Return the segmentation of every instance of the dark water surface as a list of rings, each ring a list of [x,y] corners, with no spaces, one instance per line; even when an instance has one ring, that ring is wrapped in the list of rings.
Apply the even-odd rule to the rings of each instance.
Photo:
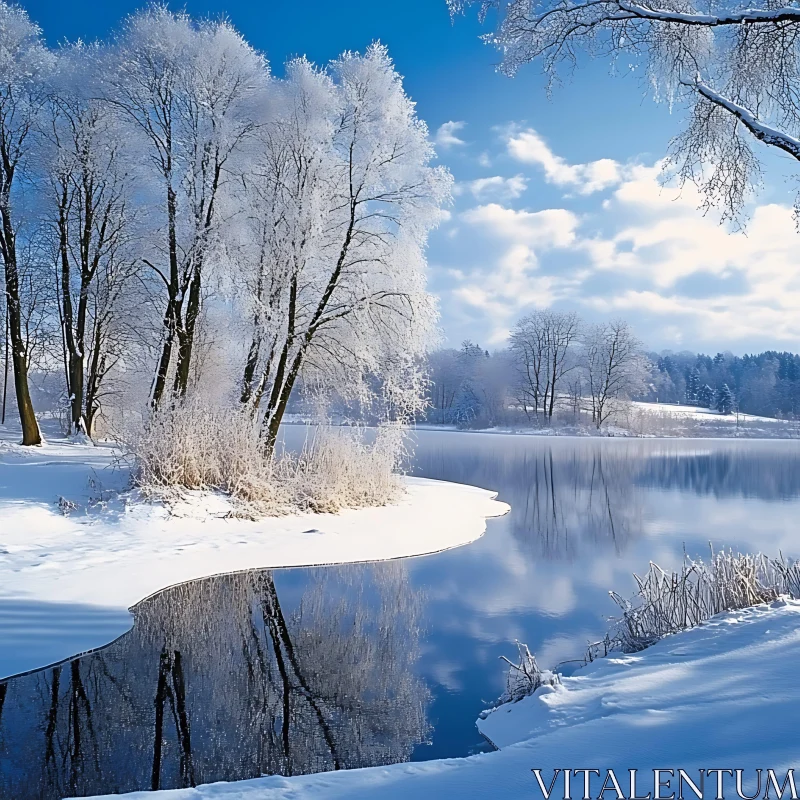
[[[138,605],[134,630],[106,649],[46,670],[0,684],[0,799],[34,800],[241,779],[269,773],[289,774],[463,755],[487,749],[474,726],[475,717],[504,688],[500,655],[514,655],[513,639],[527,642],[545,667],[581,654],[587,641],[601,637],[614,610],[607,591],[632,592],[631,571],[644,571],[651,559],[666,567],[677,565],[683,553],[704,554],[710,544],[800,557],[800,444],[793,441],[698,441],[583,439],[419,432],[413,473],[496,489],[513,510],[507,517],[489,522],[487,536],[472,545],[434,556],[372,565],[252,572],[209,579],[169,589]]]

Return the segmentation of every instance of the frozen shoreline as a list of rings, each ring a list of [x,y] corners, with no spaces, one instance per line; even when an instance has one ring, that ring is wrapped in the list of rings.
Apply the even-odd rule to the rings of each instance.
[[[780,783],[796,762],[796,722],[788,710],[800,702],[795,666],[800,655],[800,601],[780,601],[719,615],[701,626],[666,638],[641,653],[600,658],[554,689],[549,687],[513,705],[501,707],[478,724],[503,749],[467,758],[404,764],[286,778],[275,776],[239,782],[211,784],[192,789],[127,794],[128,800],[297,800],[364,800],[378,796],[385,800],[505,797],[543,797],[531,770],[538,767],[547,787],[555,769],[597,768],[603,777],[609,769],[626,779],[629,769],[641,770],[639,789],[653,793],[653,769],[683,769],[696,778],[699,770],[732,767],[744,770],[747,793],[752,795],[756,769],[774,769]],[[705,798],[716,796],[716,776],[707,776]],[[592,776],[591,795],[597,797],[603,778]],[[573,798],[582,787],[583,775],[573,778]],[[726,796],[733,796],[732,777],[724,776]],[[559,776],[553,796],[562,797],[563,787]],[[664,797],[677,788],[674,778]]]
[[[171,585],[216,574],[260,568],[275,568],[375,561],[430,554],[472,542],[484,533],[487,519],[507,513],[508,505],[495,500],[496,493],[475,487],[406,477],[407,494],[395,505],[329,514],[301,514],[253,521],[225,518],[230,508],[222,497],[194,492],[170,514],[164,506],[136,501],[136,497],[119,493],[128,483],[128,472],[115,463],[114,449],[58,442],[27,450],[11,443],[12,433],[0,433],[0,670],[0,678],[34,670],[109,643],[129,629],[132,619],[128,609],[140,600]]]

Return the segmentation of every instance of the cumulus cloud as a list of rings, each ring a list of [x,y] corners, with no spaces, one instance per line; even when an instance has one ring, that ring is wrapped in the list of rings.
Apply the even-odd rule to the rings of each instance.
[[[615,293],[583,298],[582,303],[604,313],[632,313],[647,318],[651,327],[673,337],[676,344],[701,339],[723,343],[756,339],[766,342],[796,342],[800,336],[800,275],[795,258],[799,243],[791,207],[773,203],[755,206],[746,234],[732,233],[711,215],[705,216],[696,209],[701,199],[693,186],[680,190],[659,185],[657,167],[637,167],[615,192],[604,211],[619,223],[610,236],[579,241],[598,273],[616,273],[634,286]],[[688,276],[701,276],[716,289],[701,296],[685,291]]]
[[[506,144],[509,155],[521,162],[541,167],[547,182],[566,188],[574,189],[581,194],[587,195],[619,184],[623,176],[623,170],[619,163],[611,159],[601,159],[584,164],[571,164],[553,152],[541,136],[532,127],[522,130],[514,128],[507,133]]]
[[[524,175],[519,174],[508,178],[496,176],[481,178],[461,184],[456,184],[455,193],[458,194],[468,191],[477,199],[488,197],[495,197],[503,199],[518,199],[527,189],[527,180]]]
[[[746,234],[730,232],[714,215],[700,212],[701,197],[691,184],[680,189],[661,183],[661,163],[621,165],[604,159],[588,164],[572,164],[550,150],[532,129],[516,129],[504,141],[513,157],[540,165],[545,180],[571,190],[571,196],[590,195],[600,186],[608,190],[590,206],[582,199],[580,215],[569,208],[570,198],[565,196],[563,207],[537,210],[518,207],[519,196],[508,178],[494,177],[461,184],[461,196],[477,199],[477,205],[453,215],[459,231],[457,271],[451,272],[443,304],[465,327],[457,333],[500,346],[515,320],[531,308],[553,306],[583,309],[588,318],[626,317],[650,346],[742,350],[763,347],[795,347],[800,337],[800,267],[796,266],[800,241],[789,202],[753,205]]]
[[[470,224],[482,227],[491,235],[515,244],[540,245],[546,247],[566,247],[574,241],[579,221],[577,215],[567,209],[548,209],[534,212],[510,208],[497,203],[488,203],[463,212],[461,216],[463,220]]]
[[[489,203],[464,211],[460,217],[475,231],[479,231],[497,241],[500,246],[498,254],[492,261],[489,273],[481,269],[462,271],[453,295],[460,303],[482,314],[492,324],[485,338],[489,344],[501,344],[506,338],[512,324],[522,309],[535,306],[545,307],[568,295],[574,285],[574,279],[568,276],[539,274],[539,253],[568,248],[575,242],[580,218],[566,209],[548,209],[536,212],[512,209],[497,203]]]
[[[446,149],[453,146],[460,146],[467,143],[456,134],[466,126],[466,122],[462,121],[449,121],[442,124],[438,129],[434,138],[435,142],[442,147]]]

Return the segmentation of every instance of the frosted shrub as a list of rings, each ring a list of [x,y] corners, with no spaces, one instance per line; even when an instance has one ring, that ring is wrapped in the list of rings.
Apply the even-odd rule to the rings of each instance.
[[[280,483],[290,488],[294,506],[302,509],[320,512],[336,512],[343,508],[353,508],[384,505],[396,499],[402,491],[401,481],[395,471],[403,451],[403,430],[398,426],[379,427],[373,443],[366,442],[362,429],[320,427],[298,456],[284,455],[276,465]]]
[[[506,681],[506,689],[497,703],[515,702],[533,693],[543,685],[554,685],[559,683],[559,676],[552,671],[540,669],[535,657],[526,645],[516,640],[519,659],[519,663],[515,663],[505,657],[501,657],[509,666]]]
[[[783,558],[771,558],[762,554],[744,554],[723,551],[711,554],[709,561],[685,558],[680,570],[669,572],[652,562],[644,578],[634,574],[638,592],[628,601],[612,590],[610,596],[622,610],[622,614],[602,640],[590,644],[581,663],[585,664],[615,652],[633,653],[646,649],[664,637],[699,625],[719,613],[737,610],[764,603],[772,602],[783,596],[800,599],[800,561],[788,561]],[[497,703],[514,702],[533,693],[542,685],[552,685],[559,682],[558,673],[542,670],[525,644],[516,641],[519,652],[519,664],[502,657],[509,665],[506,690]]]
[[[286,453],[271,455],[257,424],[246,411],[194,401],[187,402],[157,411],[138,430],[126,435],[127,448],[134,461],[135,483],[146,493],[168,498],[187,490],[217,491],[228,495],[234,503],[237,515],[250,517],[282,514],[297,510],[335,513],[343,508],[383,505],[397,498],[403,489],[400,480],[394,471],[402,451],[402,429],[391,426],[378,429],[373,443],[366,442],[361,429],[318,427],[298,454]]]
[[[275,466],[267,455],[256,424],[247,413],[234,409],[213,406],[195,401],[187,401],[178,405],[158,410],[138,430],[127,436],[128,447],[135,460],[135,481],[146,493],[165,494],[182,490],[218,490],[245,504],[255,504],[266,514],[281,513],[290,503],[290,496],[275,478]]]
[[[708,562],[686,558],[679,571],[667,572],[653,562],[644,577],[634,575],[639,589],[631,602],[612,591],[610,596],[622,609],[622,616],[616,623],[610,640],[624,652],[634,652],[644,649],[669,634],[697,626],[716,614],[773,601],[783,595],[800,598],[800,561],[788,562],[782,558],[774,559],[761,554],[743,554],[728,551],[713,554]]]

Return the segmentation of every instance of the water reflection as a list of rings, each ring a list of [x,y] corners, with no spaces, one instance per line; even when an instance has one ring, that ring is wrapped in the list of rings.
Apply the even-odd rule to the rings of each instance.
[[[404,565],[395,563],[374,566],[304,571],[303,591],[283,590],[280,572],[243,573],[183,585],[151,597],[137,607],[134,630],[106,650],[0,685],[0,797],[21,800],[177,787],[277,773],[287,775],[405,761],[427,734],[426,709],[430,695],[413,668],[419,656],[420,595],[410,590]]]
[[[620,440],[578,439],[421,432],[413,469],[417,474],[492,488],[511,505],[510,515],[490,522],[487,535],[470,546],[400,563],[243,574],[208,580],[163,592],[139,605],[134,630],[105,651],[0,685],[0,799],[45,800],[66,795],[178,786],[271,773],[286,774],[463,755],[487,748],[474,726],[475,717],[504,688],[500,655],[513,655],[515,637],[528,643],[546,668],[581,654],[587,642],[601,637],[615,609],[607,590],[633,591],[631,572],[645,570],[651,558],[666,567],[677,565],[684,551],[701,555],[712,544],[800,557],[800,447],[797,442]]]
[[[575,559],[583,550],[621,552],[647,532],[646,518],[659,503],[645,490],[670,491],[717,498],[774,501],[794,500],[800,497],[800,446],[794,441],[735,442],[723,441],[697,443],[684,440],[606,440],[423,432],[419,437],[413,473],[500,489],[500,497],[512,506],[508,522],[521,547],[533,555],[550,560]]]

